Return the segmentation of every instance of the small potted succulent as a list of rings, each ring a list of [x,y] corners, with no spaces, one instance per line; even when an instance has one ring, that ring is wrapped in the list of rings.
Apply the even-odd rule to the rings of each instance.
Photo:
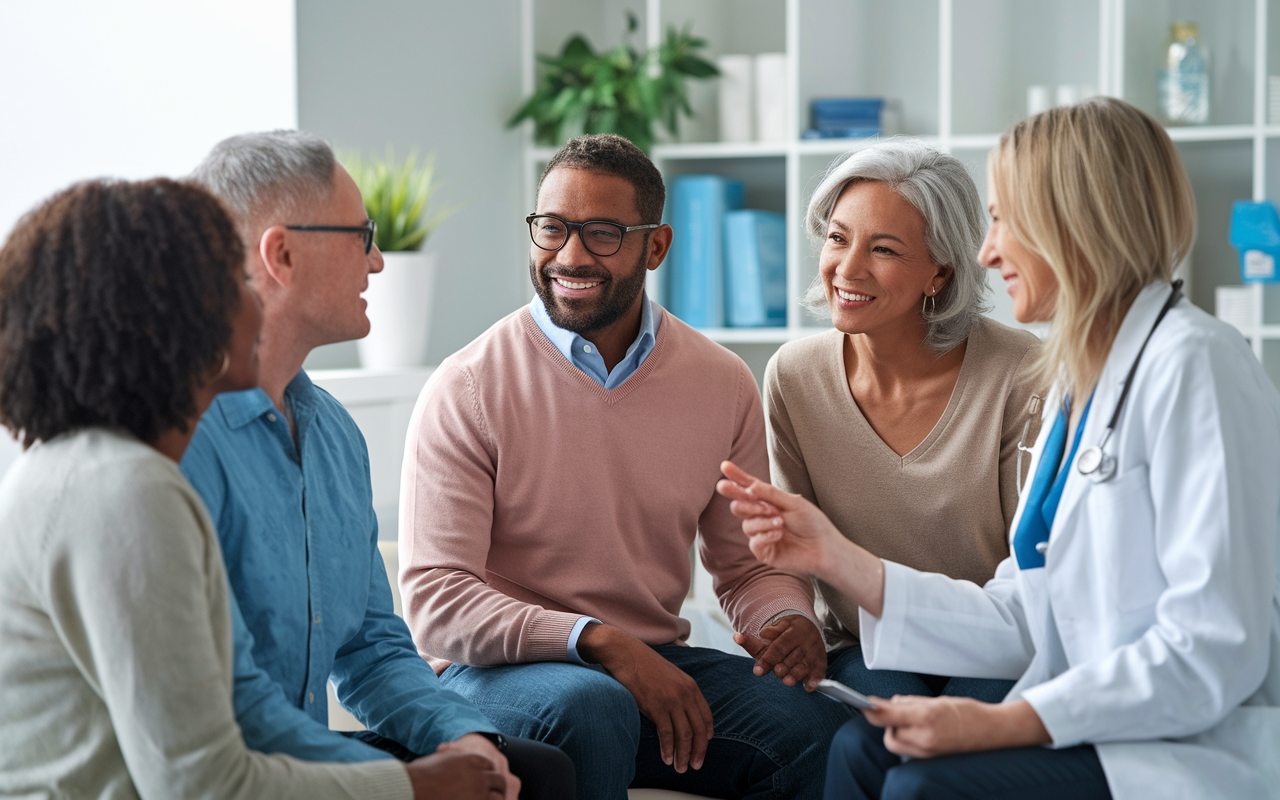
[[[377,225],[375,243],[382,252],[385,263],[383,272],[369,277],[369,286],[364,295],[371,324],[370,334],[358,342],[361,364],[367,369],[390,369],[424,364],[431,316],[436,254],[421,251],[431,233],[457,207],[450,207],[427,213],[436,189],[434,182],[434,156],[420,160],[414,151],[401,162],[389,147],[384,158],[364,158],[356,153],[343,153],[340,158],[362,193],[367,214]]]
[[[527,119],[533,120],[535,142],[552,147],[582,133],[618,133],[648,152],[655,141],[655,123],[661,122],[672,137],[677,136],[680,115],[692,116],[686,89],[687,78],[705,79],[719,75],[717,67],[697,54],[707,42],[692,35],[690,26],[681,31],[671,26],[660,44],[641,54],[629,42],[638,25],[635,15],[628,12],[627,40],[610,50],[597,54],[582,34],[569,37],[559,56],[538,55],[543,67],[541,84],[507,123],[512,128]]]

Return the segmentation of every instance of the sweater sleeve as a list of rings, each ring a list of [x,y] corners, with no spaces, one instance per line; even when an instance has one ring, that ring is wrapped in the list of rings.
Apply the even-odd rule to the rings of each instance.
[[[401,486],[400,523],[401,583],[405,615],[418,650],[423,657],[483,665],[567,659],[570,633],[581,615],[555,611],[515,599],[489,586],[485,579],[492,528],[498,451],[485,422],[471,374],[446,362],[433,374],[418,399],[407,435]]]
[[[194,493],[175,474],[157,476],[153,470],[85,482],[80,497],[70,500],[58,528],[63,534],[50,544],[44,581],[50,615],[69,651],[107,706],[119,746],[133,782],[142,798],[303,798],[409,797],[411,792],[404,766],[389,760],[347,765],[302,762],[283,756],[247,751],[233,709],[227,584],[217,539]]]
[[[728,499],[715,493],[699,518],[699,551],[704,564],[713,577],[713,586],[725,611],[737,631],[755,634],[774,617],[785,611],[800,611],[821,630],[814,611],[812,592],[808,582],[762,564],[752,554],[739,520],[731,514]],[[740,364],[737,413],[728,459],[750,473],[767,480],[770,474],[762,407],[754,379],[745,364]]]

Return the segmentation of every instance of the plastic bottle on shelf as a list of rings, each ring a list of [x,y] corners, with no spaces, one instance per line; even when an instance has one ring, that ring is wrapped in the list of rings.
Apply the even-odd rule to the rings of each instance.
[[[1210,108],[1209,89],[1208,54],[1201,41],[1198,24],[1191,22],[1175,22],[1172,26],[1170,39],[1167,47],[1165,68],[1160,71],[1159,95],[1161,112],[1166,122],[1173,124],[1203,124],[1208,122]]]

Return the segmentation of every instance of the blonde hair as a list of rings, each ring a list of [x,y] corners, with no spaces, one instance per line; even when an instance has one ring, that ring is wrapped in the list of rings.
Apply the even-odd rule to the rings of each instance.
[[[1057,381],[1064,391],[1080,398],[1095,385],[1123,318],[1141,290],[1156,280],[1170,281],[1175,266],[1188,254],[1195,237],[1195,202],[1187,175],[1175,146],[1159,123],[1131,104],[1114,98],[1097,97],[1072,106],[1056,108],[1020,121],[1004,133],[989,158],[992,186],[998,198],[1001,221],[1024,247],[1047,262],[1059,285],[1048,340],[1032,370],[1041,386]]]

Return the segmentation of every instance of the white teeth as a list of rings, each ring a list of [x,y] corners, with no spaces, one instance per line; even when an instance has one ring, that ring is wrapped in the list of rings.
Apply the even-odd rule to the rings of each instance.
[[[874,300],[873,296],[864,295],[847,292],[837,288],[835,290],[838,296],[843,299],[849,301],[856,301],[860,302]]]
[[[552,278],[559,284],[570,289],[584,289],[599,285],[603,281],[585,282],[573,282],[559,278]]]

